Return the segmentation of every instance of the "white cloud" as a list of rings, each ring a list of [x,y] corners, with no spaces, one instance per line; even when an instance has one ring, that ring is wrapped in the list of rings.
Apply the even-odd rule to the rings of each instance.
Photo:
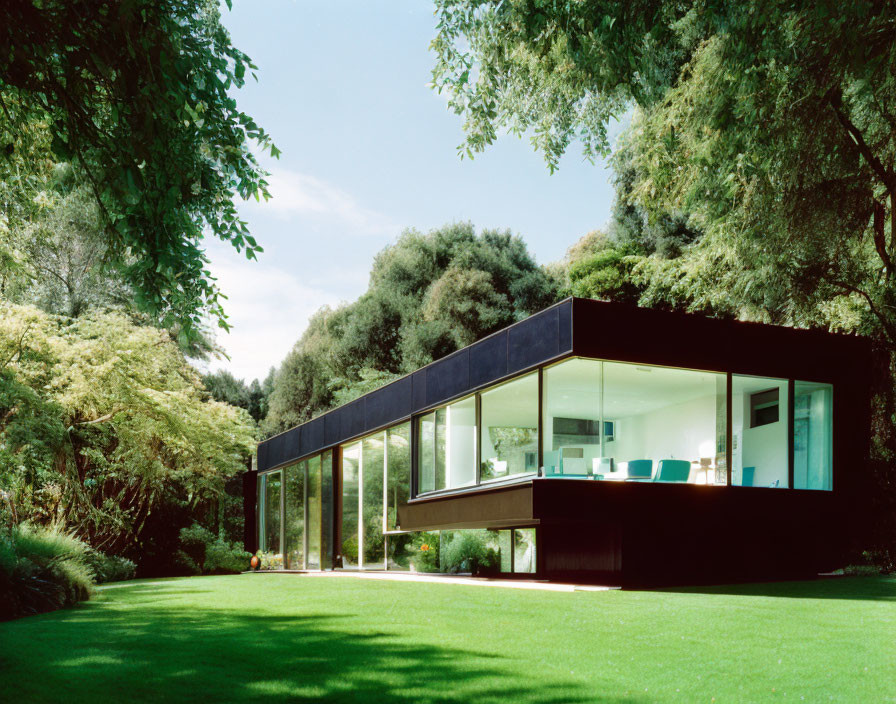
[[[211,270],[221,291],[227,295],[224,305],[232,331],[228,333],[218,328],[217,340],[231,358],[212,361],[209,365],[210,370],[225,369],[248,382],[255,378],[264,379],[272,365],[277,367],[305,329],[311,315],[323,305],[336,305],[339,301],[334,295],[321,289],[303,284],[297,275],[260,261],[248,261],[221,247],[210,247]]]
[[[247,201],[250,207],[258,208],[282,217],[309,216],[331,220],[336,219],[362,232],[371,233],[382,233],[397,230],[395,223],[381,213],[365,207],[356,201],[354,197],[337,187],[318,178],[292,170],[279,167],[272,167],[268,179],[271,199],[266,202]]]

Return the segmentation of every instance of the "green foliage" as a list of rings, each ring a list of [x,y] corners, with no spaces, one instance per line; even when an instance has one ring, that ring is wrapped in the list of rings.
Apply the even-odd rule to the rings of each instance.
[[[408,549],[411,555],[411,561],[416,572],[431,573],[435,573],[440,572],[440,537],[438,532],[420,532],[415,535]]]
[[[136,563],[124,557],[115,555],[108,555],[94,549],[90,549],[86,552],[85,560],[93,575],[94,580],[97,584],[129,580],[135,577],[137,567]]]
[[[272,368],[269,374],[262,383],[257,378],[247,385],[242,379],[236,379],[230,372],[223,370],[203,375],[202,382],[213,399],[234,406],[245,409],[256,422],[260,422],[267,413],[268,397],[273,387],[274,369]]]
[[[181,550],[177,555],[182,564],[193,574],[225,574],[238,573],[248,569],[251,555],[238,544],[227,541],[200,525],[195,524],[180,531]]]
[[[148,517],[165,502],[174,500],[194,509],[223,495],[227,479],[244,470],[254,444],[254,427],[245,411],[207,399],[197,375],[166,331],[139,326],[118,313],[93,314],[74,320],[50,316],[36,309],[0,303],[0,381],[0,452],[6,468],[0,479],[20,517],[42,522],[61,521],[96,548],[117,555],[139,542]]]
[[[607,122],[624,112],[632,99],[642,104],[657,100],[674,81],[681,62],[686,55],[678,25],[691,9],[690,3],[605,0],[581,0],[577,2],[535,3],[525,1],[495,2],[491,0],[437,0],[438,33],[431,47],[436,55],[432,86],[448,94],[449,106],[464,119],[465,142],[459,151],[470,156],[494,143],[501,129],[517,135],[530,131],[532,144],[543,153],[552,171],[573,138],[580,138],[589,159],[608,151]]]
[[[261,428],[266,435],[279,432],[413,370],[558,301],[560,281],[535,263],[521,239],[505,231],[486,230],[477,236],[471,223],[444,226],[427,234],[409,230],[375,257],[368,290],[355,302],[333,310],[324,307],[312,319],[307,330],[278,369],[270,398],[269,413]]]
[[[89,597],[93,587],[92,572],[88,562],[88,546],[56,524],[44,528],[25,523],[12,527],[9,533],[0,536],[0,621],[70,606]]]
[[[249,116],[239,110],[232,94],[256,68],[245,54],[234,48],[220,20],[219,4],[210,0],[99,0],[92,2],[9,0],[0,8],[0,46],[16,48],[0,53],[0,142],[5,156],[0,161],[0,189],[13,204],[6,214],[15,221],[27,219],[44,190],[52,160],[75,163],[100,210],[108,259],[135,289],[137,303],[168,327],[176,323],[190,336],[206,310],[226,327],[218,293],[211,278],[201,242],[206,231],[232,245],[251,259],[261,250],[238,215],[233,198],[268,197],[267,186],[253,151],[256,145],[278,155],[267,134]],[[0,246],[0,267],[15,248]]]
[[[493,548],[489,546],[489,532],[484,530],[461,530],[448,532],[443,538],[447,538],[443,547],[441,559],[443,572],[452,573],[469,572],[475,574],[484,573],[497,570],[500,563],[498,552]]]
[[[635,266],[643,256],[643,251],[633,242],[621,242],[611,239],[602,233],[596,232],[591,235],[587,245],[568,255],[568,286],[570,295],[596,299],[637,304],[643,289],[634,282],[632,274]]]

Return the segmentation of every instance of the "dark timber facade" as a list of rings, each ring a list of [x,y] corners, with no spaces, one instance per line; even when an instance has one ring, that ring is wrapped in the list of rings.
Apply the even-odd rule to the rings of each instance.
[[[401,569],[411,536],[421,531],[488,529],[509,537],[499,572],[530,577],[634,585],[683,584],[812,576],[841,565],[868,456],[870,347],[860,338],[658,311],[583,299],[568,299],[345,405],[259,444],[256,471],[245,475],[246,549],[280,553],[285,566],[307,569]]]

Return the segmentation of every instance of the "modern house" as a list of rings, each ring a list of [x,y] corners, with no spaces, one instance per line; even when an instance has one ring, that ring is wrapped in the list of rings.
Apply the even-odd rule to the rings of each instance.
[[[680,584],[811,576],[840,565],[868,455],[870,346],[856,337],[649,310],[573,297],[345,405],[259,444],[256,471],[248,473],[244,484],[248,549],[270,552],[289,569],[412,570],[421,550],[435,549],[431,533],[476,529],[498,556],[498,574],[634,585]]]

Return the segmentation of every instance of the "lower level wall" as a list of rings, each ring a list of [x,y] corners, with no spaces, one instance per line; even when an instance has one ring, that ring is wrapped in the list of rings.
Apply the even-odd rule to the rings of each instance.
[[[544,578],[618,583],[627,586],[666,586],[811,577],[841,565],[849,520],[832,493],[745,487],[721,487],[642,483],[585,482],[552,480],[534,482],[534,511],[539,520],[539,544],[542,572]]]

